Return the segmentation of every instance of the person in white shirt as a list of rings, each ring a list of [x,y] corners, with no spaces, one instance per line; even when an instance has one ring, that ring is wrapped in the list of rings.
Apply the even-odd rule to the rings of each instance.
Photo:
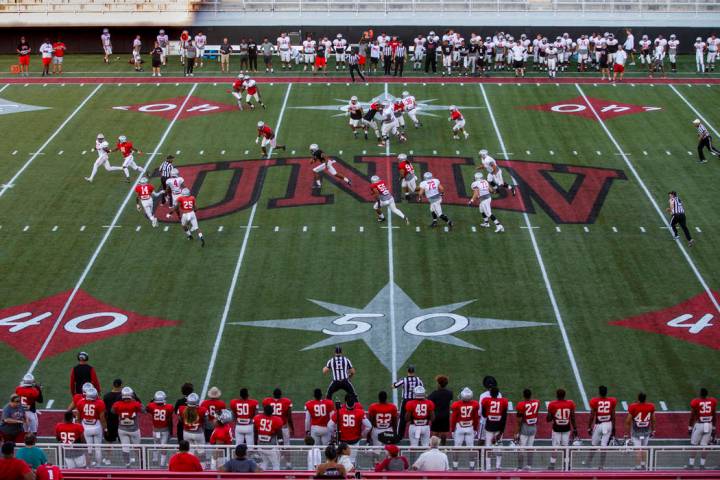
[[[668,55],[671,66],[672,73],[677,71],[677,51],[680,43],[677,39],[675,34],[671,34],[668,43]]]
[[[702,41],[702,37],[697,37],[695,42],[694,47],[696,51],[696,69],[698,73],[705,73],[704,55],[706,48],[706,43]]]
[[[103,47],[104,55],[104,59],[105,63],[109,63],[110,59],[110,55],[112,55],[112,49],[111,36],[108,29],[104,28],[101,37],[101,42]]]
[[[413,470],[422,471],[449,471],[449,463],[447,455],[438,449],[441,441],[439,437],[433,435],[430,440],[429,450],[421,454],[415,462],[412,467]]]
[[[720,38],[719,40],[714,33],[709,37],[708,37],[706,42],[707,46],[707,71],[714,71],[715,64],[718,53],[718,48],[720,45]]]
[[[142,65],[141,52],[142,44],[140,35],[137,35],[133,42],[132,58],[134,63],[135,71],[139,72],[142,71]]]
[[[283,70],[288,69],[292,69],[291,59],[292,57],[292,49],[290,39],[285,32],[282,32],[278,38],[276,39],[276,43],[280,58]]]
[[[621,49],[616,53],[614,61],[613,74],[613,81],[621,81],[623,80],[625,65],[628,55],[627,50]]]
[[[39,51],[42,60],[43,70],[42,76],[50,75],[49,69],[52,60],[53,52],[53,48],[52,44],[48,38],[46,38],[43,44],[40,46]]]
[[[634,36],[631,29],[627,28],[625,31],[627,36],[625,41],[623,45],[623,49],[624,49],[627,55],[625,56],[631,59],[629,65],[634,66],[635,64],[635,58],[634,54],[635,50],[635,43]]]
[[[509,54],[512,58],[513,63],[513,67],[515,71],[515,77],[525,77],[525,71],[524,60],[527,50],[521,43],[522,42],[518,41],[510,48],[510,54]]]

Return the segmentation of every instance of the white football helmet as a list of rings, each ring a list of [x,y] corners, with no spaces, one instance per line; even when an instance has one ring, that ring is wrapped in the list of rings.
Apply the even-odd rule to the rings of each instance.
[[[409,96],[410,95],[408,91],[403,91],[402,93],[402,97],[405,98]]]
[[[92,386],[84,395],[85,399],[90,400],[96,400],[98,397],[98,391],[93,387]]]
[[[476,172],[474,176],[474,179],[477,181],[482,180],[484,178],[483,173],[479,172]]]
[[[244,75],[244,80],[249,80],[250,78],[250,76],[248,75]]]
[[[121,391],[121,395],[122,399],[133,398],[134,394],[133,388],[129,387],[124,387]]]
[[[166,396],[165,392],[161,391],[157,391],[154,395],[153,399],[155,403],[158,403],[162,404],[166,402]]]
[[[231,411],[227,409],[223,409],[217,419],[221,422],[219,423],[227,424],[232,422],[233,420],[233,416]]]
[[[164,29],[160,29],[159,32],[160,36],[161,35],[165,34],[165,30]]]
[[[35,379],[33,375],[29,373],[25,375],[24,375],[21,381],[21,386],[31,386],[35,383]]]
[[[642,40],[648,40],[648,35],[643,35],[642,38]]]
[[[87,382],[82,385],[82,390],[83,394],[87,392],[89,389],[94,388],[94,385],[92,383],[88,382]]]
[[[454,111],[458,109],[457,108],[455,105],[451,105],[449,108],[450,111]]]
[[[694,126],[700,125],[701,121],[698,119],[694,119],[692,123],[694,125],[696,125]]]
[[[187,405],[190,406],[198,406],[199,402],[199,397],[196,393],[192,393],[188,395],[187,400]]]
[[[105,138],[103,133],[99,133],[98,132],[97,137],[98,140],[103,139]]]
[[[357,96],[352,96],[350,100],[354,103],[358,101],[358,100]]]
[[[403,161],[407,160],[407,155],[403,153],[399,154],[398,155],[398,159],[399,161]]]
[[[243,74],[239,74],[237,78],[241,80],[245,79],[244,78],[244,75]]]
[[[696,40],[696,42],[701,42],[702,40],[702,38],[701,37],[697,37]]]
[[[488,155],[488,151],[485,149],[483,149],[479,151],[479,155],[483,158],[487,156]]]
[[[675,40],[676,39],[676,35],[675,34],[671,34],[670,37],[671,40]]]
[[[376,175],[372,175],[370,179],[372,183],[376,183],[376,182],[380,181],[380,180],[379,176]]]
[[[259,128],[261,128],[266,124],[262,121],[258,121],[257,126]]]
[[[314,143],[309,146],[310,151],[313,152],[317,151],[319,148],[317,144]]]
[[[464,401],[468,401],[472,399],[473,397],[473,393],[471,389],[467,387],[465,387],[460,393],[460,399]]]
[[[109,29],[105,28],[103,29],[103,33],[105,33],[105,34],[109,33]]]
[[[144,185],[148,183],[148,181],[147,177],[142,177],[139,179],[139,183]]]
[[[433,178],[433,176],[431,172],[426,172],[423,174],[423,178],[426,180],[429,180]]]
[[[181,190],[181,194],[185,196],[190,195],[191,192],[190,191],[188,188],[184,188]]]
[[[338,33],[337,36],[338,39],[341,39],[342,38],[342,34],[340,33]]]
[[[123,135],[121,135],[118,137],[118,141],[121,143],[123,143],[127,141],[127,137]]]
[[[425,388],[422,386],[416,386],[414,389],[415,398],[419,398],[421,399],[425,397],[425,392],[426,394]]]
[[[170,176],[174,178],[175,178],[179,176],[179,172],[178,169],[174,168],[172,168]]]

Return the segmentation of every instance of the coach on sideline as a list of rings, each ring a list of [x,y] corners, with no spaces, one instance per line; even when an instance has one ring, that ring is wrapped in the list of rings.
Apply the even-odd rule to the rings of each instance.
[[[357,395],[353,385],[349,380],[356,372],[349,359],[342,354],[342,347],[336,345],[334,356],[328,361],[323,369],[323,374],[331,373],[332,381],[329,386],[327,391],[326,398],[332,400],[334,395],[337,391],[342,390],[357,400]]]
[[[712,139],[709,132],[699,119],[695,119],[692,124],[697,128],[698,140],[698,144],[697,149],[699,158],[698,163],[706,163],[707,161],[704,155],[704,149],[708,149],[710,153],[716,156],[720,156],[720,151],[713,147],[712,143]]]

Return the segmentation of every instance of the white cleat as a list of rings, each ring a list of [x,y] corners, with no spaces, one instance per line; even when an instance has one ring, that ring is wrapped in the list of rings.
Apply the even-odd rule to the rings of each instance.
[[[486,222],[485,223],[481,223],[480,226],[481,227],[486,228],[490,227],[490,224]]]
[[[153,228],[156,228],[158,226],[158,222],[157,218],[153,218],[151,222]]]
[[[495,230],[495,233],[500,233],[505,231],[503,230],[505,230],[503,226],[499,224],[499,226],[498,224]]]
[[[88,177],[84,177],[84,178],[87,182],[92,183],[93,179],[92,181],[92,178]]]

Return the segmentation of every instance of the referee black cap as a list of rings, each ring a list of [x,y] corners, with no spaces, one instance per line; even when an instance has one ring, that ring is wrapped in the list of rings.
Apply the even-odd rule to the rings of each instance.
[[[338,345],[338,346],[335,347],[335,354],[338,355],[342,354],[342,347]]]
[[[489,389],[493,387],[497,387],[497,380],[492,376],[489,375],[484,377],[483,382],[483,386],[487,389]]]
[[[407,371],[409,373],[415,373],[415,366],[413,365],[409,365]]]
[[[671,191],[670,190],[669,195],[676,196],[677,196],[677,192],[675,191]]]
[[[173,155],[169,155],[166,157],[166,161],[170,162],[174,161],[175,157]]]

